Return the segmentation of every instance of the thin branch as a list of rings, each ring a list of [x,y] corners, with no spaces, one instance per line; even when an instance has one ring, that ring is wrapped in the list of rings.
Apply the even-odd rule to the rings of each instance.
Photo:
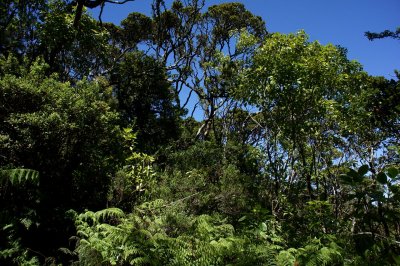
[[[101,5],[101,7],[100,12],[98,17],[100,24],[101,28],[102,26],[102,16],[105,4],[105,3],[104,1]]]
[[[194,116],[194,113],[198,106],[199,102],[197,102],[194,107],[191,114],[191,118],[195,117]]]
[[[190,90],[189,94],[185,102],[181,108],[184,109],[188,103],[190,99],[193,92],[193,90]]]

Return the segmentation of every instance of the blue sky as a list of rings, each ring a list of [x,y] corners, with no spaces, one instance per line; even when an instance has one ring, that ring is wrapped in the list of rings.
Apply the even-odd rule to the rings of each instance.
[[[243,0],[238,2],[243,3],[253,14],[261,16],[266,22],[267,30],[271,32],[292,33],[302,29],[309,35],[311,40],[317,40],[323,44],[331,43],[342,46],[348,49],[348,57],[360,62],[368,73],[372,75],[380,75],[390,78],[394,78],[393,69],[400,69],[400,41],[392,39],[385,39],[370,41],[363,35],[365,31],[379,32],[387,29],[394,30],[400,26],[400,0],[327,0],[323,1],[313,0]],[[123,5],[106,4],[102,17],[103,21],[112,22],[117,24],[131,12],[139,12],[150,15],[152,0],[137,0]],[[213,0],[206,0],[206,6],[233,1]],[[94,9],[93,13],[96,17],[98,13]],[[166,0],[168,4],[172,1]]]

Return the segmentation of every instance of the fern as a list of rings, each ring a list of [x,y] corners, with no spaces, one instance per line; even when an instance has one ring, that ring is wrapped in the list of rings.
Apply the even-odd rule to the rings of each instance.
[[[96,212],[95,215],[96,219],[100,221],[103,221],[109,219],[115,218],[119,219],[124,217],[125,215],[123,211],[117,208],[109,208]]]
[[[4,169],[0,170],[0,183],[10,182],[13,185],[19,185],[30,182],[31,183],[38,185],[39,183],[39,172],[35,170],[19,168],[20,169]]]
[[[267,222],[262,227],[267,238],[260,237],[259,233],[249,232],[237,232],[234,227],[218,216],[203,215],[195,216],[184,215],[180,209],[174,205],[175,209],[165,208],[166,204],[161,200],[145,203],[135,208],[132,214],[124,214],[120,209],[108,209],[96,212],[86,212],[76,216],[75,220],[79,239],[75,251],[80,259],[79,263],[83,265],[194,265],[200,266],[205,265],[292,265],[299,254],[308,254],[309,248],[302,250],[289,249],[284,252],[283,241],[279,236],[280,228],[277,222]],[[318,246],[321,256],[333,256],[333,252]]]
[[[296,259],[297,250],[293,248],[289,248],[291,249],[281,251],[278,255],[277,258],[277,265],[280,266],[291,266],[295,265]]]
[[[40,265],[37,257],[31,255],[26,248],[23,247],[21,243],[21,239],[16,236],[16,225],[8,224],[2,228],[2,234],[6,235],[8,241],[7,245],[2,245],[0,252],[0,262],[8,261],[10,264],[12,261],[12,265],[24,265],[28,266],[32,265],[33,266]]]
[[[343,251],[340,246],[336,244],[334,237],[328,235],[321,239],[314,239],[304,247],[297,250],[298,254],[297,258],[301,265],[308,265],[312,266],[317,265],[315,266],[322,265],[332,265],[339,264],[343,263],[342,255]]]
[[[7,264],[12,262],[16,265],[39,265],[37,258],[32,255],[24,245],[21,237],[23,233],[29,230],[37,224],[37,213],[35,208],[39,198],[36,192],[36,186],[31,189],[23,185],[28,184],[35,186],[39,185],[39,172],[32,169],[20,169],[0,169],[0,194],[2,197],[2,208],[0,212],[0,242],[0,264],[3,263]]]

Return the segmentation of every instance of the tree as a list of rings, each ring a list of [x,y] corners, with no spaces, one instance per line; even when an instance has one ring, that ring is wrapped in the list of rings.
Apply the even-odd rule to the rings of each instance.
[[[157,1],[153,6],[153,31],[149,40],[148,45],[152,50],[157,60],[161,61],[169,72],[171,81],[175,91],[175,100],[178,106],[185,109],[193,92],[199,100],[196,106],[200,105],[205,116],[204,123],[196,137],[207,138],[218,111],[227,105],[229,88],[233,85],[233,78],[241,67],[241,61],[246,55],[245,51],[236,48],[236,39],[237,33],[245,30],[261,40],[266,34],[265,25],[261,18],[253,15],[241,3],[232,3],[212,6],[205,13],[201,13],[204,1],[193,0],[185,4],[181,1],[173,1],[171,9],[167,9],[162,1]],[[179,97],[184,90],[188,91],[188,96],[183,102]],[[136,21],[132,19],[125,20],[124,28],[130,24],[135,25]]]
[[[103,11],[104,7],[106,3],[117,4],[124,4],[128,2],[135,1],[133,0],[125,0],[121,1],[107,0],[76,0],[71,3],[71,5],[76,5],[75,17],[74,18],[74,24],[73,22],[74,27],[78,27],[82,16],[84,7],[91,8],[95,8],[100,6],[101,9],[99,17],[99,18],[101,22],[101,15]]]
[[[113,58],[115,52],[112,46],[109,45],[109,34],[105,28],[100,27],[97,21],[86,14],[82,15],[79,28],[73,27],[73,16],[67,4],[61,1],[56,1],[48,5],[48,10],[44,15],[43,21],[40,26],[37,33],[37,48],[33,58],[42,56],[50,67],[48,74],[57,72],[62,81],[70,81],[75,82],[86,77],[92,79],[100,75],[111,67],[113,62],[111,58]]]
[[[229,90],[236,85],[234,78],[240,71],[243,66],[243,62],[247,55],[245,50],[238,49],[236,35],[244,31],[254,36],[256,40],[262,40],[266,34],[265,22],[259,17],[255,16],[245,9],[244,5],[237,3],[231,3],[211,6],[204,15],[204,20],[203,25],[200,31],[199,42],[201,44],[199,69],[202,70],[201,78],[202,82],[198,83],[192,88],[196,93],[200,101],[201,106],[205,113],[205,123],[199,130],[198,135],[206,137],[212,127],[213,119],[217,116],[217,112],[225,106],[229,100]]]
[[[174,94],[168,82],[164,67],[160,63],[138,51],[136,45],[143,39],[148,37],[147,33],[149,21],[143,16],[132,14],[122,22],[122,28],[111,24],[104,24],[104,28],[99,23],[85,13],[81,15],[79,28],[73,27],[73,16],[65,3],[55,2],[50,7],[39,33],[40,48],[46,61],[50,66],[49,72],[57,72],[62,81],[68,80],[74,83],[86,77],[92,80],[99,76],[103,76],[109,80],[118,104],[117,108],[121,115],[121,127],[134,126],[135,130],[139,131],[138,138],[140,143],[137,147],[143,151],[153,153],[163,144],[170,139],[178,135],[177,128],[178,119],[181,113],[174,105]]]
[[[125,127],[132,126],[138,133],[138,143],[137,148],[148,153],[153,153],[157,151],[160,146],[164,145],[169,141],[178,137],[179,133],[179,119],[180,113],[173,103],[174,97],[174,93],[166,76],[165,69],[156,61],[152,58],[138,51],[125,53],[118,64],[114,67],[110,74],[110,81],[113,87],[113,91],[118,101],[118,109],[122,118],[122,123]]]
[[[26,1],[19,1],[5,0],[0,5],[0,55],[18,54],[18,55],[22,56],[32,52],[35,45],[35,33],[38,29],[40,23],[39,22],[42,18],[42,13],[46,11],[47,8],[46,1],[42,0]]]
[[[400,27],[399,27],[394,31],[386,30],[382,32],[378,33],[371,32],[369,31],[365,32],[365,36],[371,41],[372,41],[376,39],[389,38],[400,40]]]
[[[0,126],[0,168],[31,168],[40,172],[38,192],[40,201],[34,209],[38,226],[29,230],[23,243],[32,249],[43,253],[52,252],[65,241],[71,230],[65,217],[65,212],[71,208],[77,209],[92,208],[90,209],[102,208],[106,206],[108,189],[113,175],[123,159],[120,141],[121,135],[118,123],[118,114],[113,109],[113,101],[110,88],[104,80],[98,79],[92,82],[82,80],[74,86],[57,81],[57,76],[48,77],[45,75],[47,66],[41,61],[37,61],[31,67],[18,74],[6,74],[0,78],[0,111],[1,115]],[[19,200],[18,204],[29,206],[24,195],[28,190],[21,189],[15,198]],[[8,198],[1,198],[2,206],[14,206],[6,204]],[[34,241],[38,238],[42,239],[40,244]]]
[[[367,100],[366,98],[367,104],[366,108],[371,114],[370,123],[374,125],[375,127],[380,129],[380,131],[385,132],[392,138],[395,143],[400,137],[400,123],[399,119],[400,115],[400,88],[399,77],[397,77],[397,81],[393,79],[388,80],[383,77],[370,77],[370,83],[371,93]]]
[[[332,45],[322,46],[317,42],[309,43],[304,32],[294,34],[284,35],[277,33],[266,39],[262,46],[256,50],[250,68],[243,73],[241,83],[236,92],[240,99],[254,106],[259,110],[254,117],[262,135],[259,145],[264,154],[266,179],[273,179],[266,182],[276,198],[283,191],[289,195],[295,195],[301,191],[294,193],[287,189],[305,188],[309,199],[315,199],[315,193],[327,196],[329,188],[335,181],[326,179],[322,173],[337,158],[333,147],[340,147],[342,141],[337,136],[339,124],[337,106],[348,103],[347,95],[359,93],[356,89],[363,75],[358,64],[353,62],[349,62],[341,51]],[[327,187],[320,190],[320,185]],[[300,197],[306,196],[301,192]]]

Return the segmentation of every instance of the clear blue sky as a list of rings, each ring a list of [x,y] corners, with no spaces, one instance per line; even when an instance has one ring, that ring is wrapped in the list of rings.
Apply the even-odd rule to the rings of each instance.
[[[311,40],[317,40],[323,44],[331,43],[342,46],[348,49],[348,57],[360,62],[368,73],[372,75],[382,75],[388,78],[394,78],[393,69],[400,69],[400,41],[392,39],[384,39],[369,41],[364,35],[365,31],[379,32],[386,29],[393,30],[400,26],[400,0],[302,0],[242,0],[232,2],[241,2],[253,13],[262,17],[266,22],[267,30],[271,32],[292,33],[302,29],[309,35]],[[103,21],[112,22],[117,24],[131,12],[139,12],[150,15],[152,0],[137,0],[123,5],[106,4],[102,17]],[[206,6],[233,1],[213,0],[206,0]],[[97,10],[92,10],[93,14],[97,17]],[[166,0],[167,4],[172,1]]]

